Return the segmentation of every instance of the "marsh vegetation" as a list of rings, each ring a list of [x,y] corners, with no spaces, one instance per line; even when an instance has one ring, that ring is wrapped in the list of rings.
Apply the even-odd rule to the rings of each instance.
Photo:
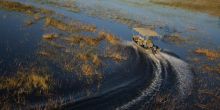
[[[151,2],[159,4],[171,6],[181,8],[193,10],[197,11],[204,12],[211,14],[211,15],[220,16],[220,1],[218,0],[201,0],[203,1],[199,0],[183,0],[185,1],[181,0],[150,0]]]

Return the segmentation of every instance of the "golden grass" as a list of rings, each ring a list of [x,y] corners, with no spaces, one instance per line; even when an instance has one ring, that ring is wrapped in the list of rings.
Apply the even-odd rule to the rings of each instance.
[[[101,59],[99,58],[97,54],[92,56],[92,60],[93,64],[97,65],[95,66],[100,66],[102,63]]]
[[[104,57],[110,58],[115,61],[117,62],[121,62],[122,61],[127,60],[127,57],[122,55],[120,52],[113,52],[111,53],[106,53],[108,54]]]
[[[81,68],[81,69],[83,73],[83,75],[88,76],[92,76],[94,71],[92,66],[87,64],[83,64]]]
[[[11,91],[12,90],[19,95],[20,94],[26,94],[26,95],[30,94],[35,90],[36,90],[40,93],[42,93],[46,94],[49,90],[49,81],[50,79],[48,75],[40,75],[43,73],[39,73],[40,71],[33,69],[32,69],[28,71],[18,71],[16,75],[12,77],[1,77],[0,89],[3,90]]]
[[[1,93],[0,98],[1,103],[0,104],[0,109],[14,109],[14,107],[18,107],[18,109],[22,109],[20,107],[24,106],[28,106],[29,103],[30,105],[30,98],[39,97],[49,98],[49,94],[53,91],[52,90],[53,85],[52,80],[47,71],[47,69],[43,68],[33,67],[29,67],[31,68],[19,68],[17,72],[15,74],[8,76],[1,76],[0,79],[0,89]]]
[[[71,11],[76,12],[80,12],[80,10],[77,6],[75,2],[75,0],[70,0],[72,1],[68,0],[57,1],[53,0],[35,0],[41,2],[42,3],[46,3],[50,5],[56,5],[57,6],[66,8]]]
[[[99,37],[94,38],[85,36],[77,35],[72,35],[74,36],[66,37],[65,39],[66,41],[72,44],[78,44],[82,42],[88,45],[92,46],[96,46],[100,44],[100,42],[105,38]]]
[[[51,26],[63,31],[70,32],[79,32],[83,31],[94,32],[96,31],[96,27],[94,26],[83,24],[79,22],[65,23],[60,20],[55,19],[50,17],[47,17],[45,21],[46,26]]]
[[[42,38],[47,40],[51,40],[57,38],[58,36],[58,35],[54,33],[49,33],[51,34],[44,34]]]
[[[85,37],[83,37],[83,41],[87,44],[93,46],[98,46],[96,45],[100,44],[100,42],[104,39],[100,37],[95,38]]]
[[[159,4],[166,5],[170,6],[183,8],[197,11],[204,12],[211,14],[211,15],[220,16],[220,1],[218,0],[151,0],[151,2]]]
[[[100,66],[102,62],[100,58],[99,58],[97,54],[81,53],[77,53],[77,58],[81,61],[85,63],[86,63],[90,61],[96,66]]]
[[[82,37],[78,36],[69,36],[71,37],[67,37],[63,39],[69,43],[74,44],[78,44],[82,41]]]
[[[50,14],[54,12],[44,9],[42,9],[36,8],[32,6],[23,4],[18,2],[8,1],[2,0],[4,1],[0,1],[0,7],[2,7],[2,8],[14,11],[23,12],[27,14],[32,14],[30,15],[38,13],[45,14]]]
[[[79,53],[77,54],[77,58],[80,58],[78,59],[84,62],[88,62],[89,58],[90,60],[90,55],[89,54]]]
[[[105,38],[105,40],[114,45],[119,43],[120,40],[115,36],[111,34],[104,32],[99,32],[99,36],[102,38]]]
[[[207,49],[199,48],[194,51],[196,54],[200,54],[205,56],[209,59],[212,60],[219,59],[220,57],[220,52],[215,51]]]

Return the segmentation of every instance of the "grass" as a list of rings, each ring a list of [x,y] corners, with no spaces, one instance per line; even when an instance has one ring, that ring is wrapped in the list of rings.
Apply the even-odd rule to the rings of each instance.
[[[66,40],[66,41],[72,44],[79,44],[83,42],[84,43],[91,46],[95,46],[99,45],[102,40],[104,40],[104,38],[100,36],[101,37],[98,37],[94,38],[85,36],[77,35],[73,35],[64,39]]]
[[[97,54],[96,54],[92,56],[92,61],[94,65],[99,66],[103,63],[102,62],[100,58],[99,58]]]
[[[105,38],[105,40],[114,45],[119,43],[120,41],[117,37],[111,34],[107,33],[103,31],[99,32],[100,39],[101,38]]]
[[[14,92],[17,92],[21,94],[25,93],[26,94],[32,93],[36,88],[38,90],[36,91],[43,93],[47,93],[49,90],[49,76],[43,73],[40,73],[40,70],[33,69],[26,71],[22,70],[18,71],[16,75],[12,77],[1,77],[0,89],[3,90],[8,90],[6,91],[14,90]]]
[[[63,31],[68,32],[79,32],[83,31],[90,32],[94,32],[96,31],[96,27],[94,26],[83,24],[79,22],[75,22],[67,23],[63,22],[60,20],[55,19],[50,17],[47,17],[45,21],[46,26],[51,26]]]
[[[121,54],[123,53],[116,51],[107,50],[107,52],[105,56],[106,58],[110,58],[114,61],[119,63],[120,62],[128,59],[127,58],[127,57]]]
[[[212,73],[216,73],[220,74],[220,64],[219,64],[215,66],[205,65],[202,67],[202,70],[206,72]]]
[[[18,2],[8,1],[2,0],[4,1],[0,1],[0,7],[5,9],[14,11],[23,12],[27,14],[33,15],[37,13],[46,14],[50,14],[54,12],[41,8],[40,10],[40,8],[36,8],[32,6],[23,4]]]
[[[80,10],[77,6],[75,2],[75,0],[70,0],[72,1],[68,0],[57,1],[51,0],[34,0],[37,1],[43,4],[55,5],[56,6],[63,7],[71,11],[76,12],[80,12]]]
[[[80,58],[78,59],[84,62],[88,62],[89,58],[90,60],[90,55],[88,54],[82,53],[78,53],[77,56],[77,58]]]
[[[186,42],[186,39],[185,39],[178,34],[173,34],[169,35],[163,38],[166,40],[173,43],[177,44],[181,44]]]
[[[219,59],[220,57],[220,52],[212,50],[200,48],[199,48],[195,50],[194,53],[206,56],[208,59],[212,60]]]
[[[83,75],[88,76],[86,77],[91,76],[95,73],[94,72],[93,67],[91,65],[87,64],[83,64],[81,67],[81,69],[83,73]]]
[[[215,16],[220,16],[220,1],[218,0],[151,0],[151,2],[159,4],[166,5],[174,7],[179,7],[181,8],[193,10],[201,12],[205,12]]]
[[[43,35],[43,39],[50,40],[54,39],[58,37],[58,35],[54,33],[49,33],[51,34],[45,34]]]
[[[49,16],[53,14],[54,13],[53,11],[42,8],[37,8],[33,6],[24,4],[17,2],[12,1],[8,1],[2,0],[4,1],[0,1],[0,8],[7,9],[5,10],[15,11],[27,14],[33,16],[33,19],[26,21],[25,24],[26,26],[30,26],[44,18],[46,17],[44,16]]]
[[[199,103],[195,104],[195,107],[201,109],[208,110],[212,109],[211,110],[219,109],[219,106],[220,98],[218,90],[217,91],[209,90],[198,90],[199,98],[198,96],[199,100]]]
[[[50,91],[52,86],[51,82],[51,78],[47,73],[45,69],[41,68],[37,68],[33,67],[34,68],[26,69],[19,69],[15,75],[11,76],[1,76],[0,79],[0,89],[1,93],[0,98],[1,98],[1,102],[5,102],[4,103],[0,103],[0,105],[3,109],[5,107],[8,109],[15,106],[16,105],[25,105],[29,103],[29,99],[27,98],[33,97],[31,98],[38,97],[47,97],[47,96]]]

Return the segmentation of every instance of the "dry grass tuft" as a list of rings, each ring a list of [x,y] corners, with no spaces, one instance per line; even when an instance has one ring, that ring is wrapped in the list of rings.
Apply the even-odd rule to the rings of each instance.
[[[89,54],[79,53],[77,54],[77,58],[80,58],[78,59],[84,62],[88,62],[90,58],[90,55]]]
[[[99,58],[97,54],[92,56],[92,60],[93,64],[97,65],[95,66],[100,66],[102,63],[101,59]]]
[[[79,22],[75,22],[69,23],[68,24],[50,17],[47,17],[45,21],[46,26],[51,26],[63,31],[70,32],[79,32],[83,31],[94,32],[96,31],[96,27],[94,26],[83,24]]]
[[[105,40],[114,45],[119,43],[120,40],[115,36],[111,34],[104,32],[99,32],[99,36],[102,38],[105,38]]]
[[[58,37],[58,35],[54,33],[50,33],[52,34],[45,34],[43,35],[43,39],[50,40],[54,39]]]
[[[57,1],[53,0],[35,0],[41,2],[42,3],[46,3],[52,5],[56,5],[57,6],[66,8],[71,11],[76,12],[80,12],[80,10],[77,6],[75,2],[75,0],[70,0],[72,1],[68,0],[57,0],[59,1],[55,0]]]
[[[113,60],[117,62],[121,62],[122,61],[127,60],[127,57],[123,56],[121,53],[117,52],[112,52],[114,53],[107,53],[109,54],[105,57],[110,58]]]
[[[219,59],[220,57],[220,52],[215,51],[206,49],[199,48],[194,51],[196,54],[206,55],[204,56],[208,57],[208,59],[212,60]]]
[[[81,68],[81,69],[83,73],[83,75],[88,76],[92,76],[94,71],[92,66],[87,64],[83,64]]]
[[[103,39],[101,37],[93,38],[87,37],[83,37],[83,41],[87,44],[93,46],[97,46],[99,43],[100,45],[100,43]]]
[[[1,77],[0,89],[3,90],[11,91],[12,90],[18,95],[26,94],[26,95],[30,94],[36,90],[40,93],[46,94],[49,90],[49,83],[50,77],[47,75],[40,75],[43,73],[38,73],[41,71],[34,69],[32,69],[28,71],[21,70],[23,71],[18,71],[16,75],[12,77]]]
[[[78,44],[83,40],[82,37],[78,36],[70,36],[72,37],[68,37],[64,38],[64,40],[73,45],[74,44]]]
[[[82,42],[88,45],[92,46],[96,46],[100,44],[100,42],[105,38],[99,37],[94,38],[78,35],[74,35],[76,36],[72,36],[65,38],[65,40],[72,44],[78,44]]]
[[[49,93],[51,92],[53,86],[51,78],[47,73],[45,69],[44,68],[40,68],[32,67],[33,68],[25,69],[21,68],[12,76],[1,76],[0,79],[0,89],[1,93],[0,98],[1,103],[0,104],[0,109],[5,109],[3,108],[10,109],[11,109],[15,107],[28,106],[26,105],[30,104],[30,98],[40,97],[42,98],[44,97],[45,98],[49,97]]]

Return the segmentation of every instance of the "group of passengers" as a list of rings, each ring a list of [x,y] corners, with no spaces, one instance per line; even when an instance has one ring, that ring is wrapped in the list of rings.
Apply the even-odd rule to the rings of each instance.
[[[154,45],[152,40],[148,39],[146,40],[142,37],[138,35],[134,36],[133,37],[133,41],[139,45],[140,46],[146,49],[148,49],[152,50],[152,53],[156,54],[157,50],[159,49],[158,46]]]

